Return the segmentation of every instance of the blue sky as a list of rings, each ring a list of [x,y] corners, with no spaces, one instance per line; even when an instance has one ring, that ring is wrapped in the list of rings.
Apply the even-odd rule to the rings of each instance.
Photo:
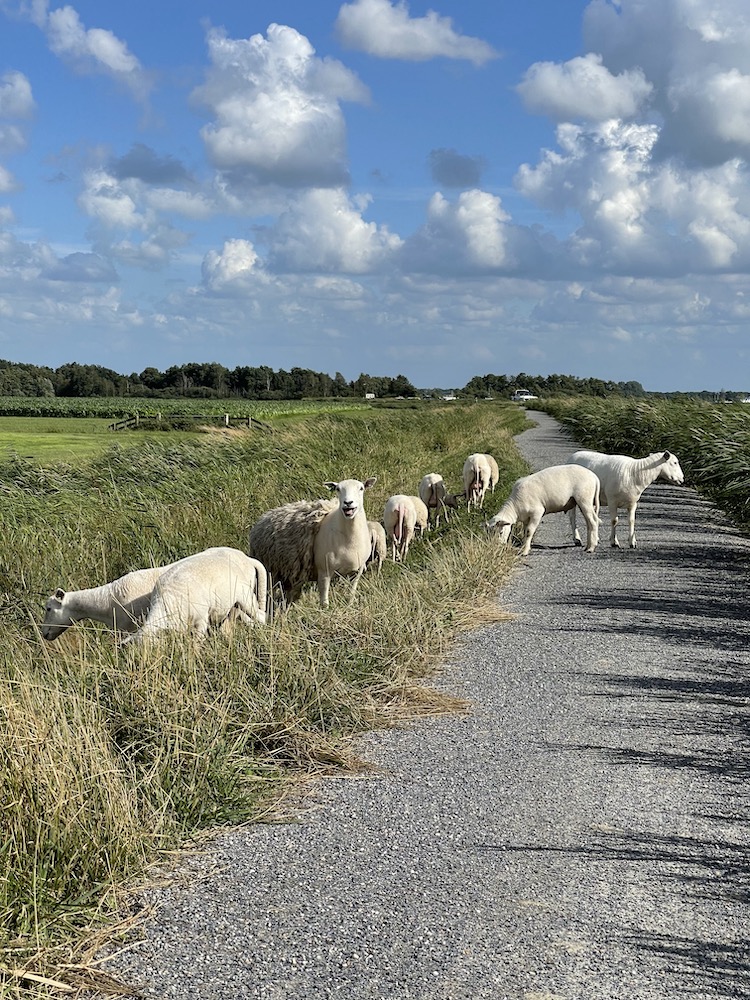
[[[524,5],[474,0],[396,3],[389,0],[236,2],[181,0],[57,6],[47,0],[0,0],[0,358],[56,366],[71,361],[104,365],[125,374],[190,362],[310,368],[346,376],[406,374],[418,387],[461,387],[475,374],[561,373],[641,383],[651,390],[750,389],[750,15],[746,0],[528,0]]]

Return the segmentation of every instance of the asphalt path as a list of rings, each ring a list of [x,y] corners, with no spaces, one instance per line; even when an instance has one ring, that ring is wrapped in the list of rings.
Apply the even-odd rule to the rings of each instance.
[[[666,1000],[750,997],[748,752],[750,748],[749,595],[750,544],[690,488],[655,484],[645,492],[637,514],[638,550],[609,548],[606,514],[599,548],[592,556],[571,546],[566,514],[545,517],[530,553],[498,596],[515,619],[462,637],[440,677],[440,685],[471,700],[470,713],[422,722],[408,729],[369,734],[356,743],[360,754],[380,768],[373,777],[323,779],[305,799],[293,823],[258,825],[228,833],[182,865],[177,884],[145,894],[155,909],[142,937],[106,965],[148,997],[388,1000]],[[561,463],[575,447],[550,417],[532,412],[539,425],[516,439],[533,469]]]

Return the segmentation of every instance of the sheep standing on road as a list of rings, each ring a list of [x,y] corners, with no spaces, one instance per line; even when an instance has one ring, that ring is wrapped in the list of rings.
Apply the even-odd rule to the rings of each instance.
[[[130,572],[109,583],[94,588],[66,591],[59,587],[47,600],[41,631],[43,638],[49,641],[55,640],[73,623],[88,619],[101,622],[121,632],[133,632],[138,628],[148,612],[154,588],[159,577],[169,567],[152,567]]]
[[[467,457],[463,467],[463,474],[464,492],[467,502],[467,508],[475,507],[482,508],[487,490],[493,488],[493,467],[488,455],[483,453],[475,453]],[[495,473],[494,482],[497,483],[497,463],[494,464]]]
[[[259,562],[237,549],[226,547],[213,547],[180,560],[168,566],[156,581],[146,619],[140,629],[125,639],[123,644],[139,644],[158,637],[166,631],[192,632],[197,638],[204,638],[211,627],[240,619],[247,623],[265,623],[268,580],[266,568]]]
[[[328,607],[331,580],[335,576],[354,576],[351,593],[351,601],[355,596],[357,585],[371,552],[371,539],[363,503],[364,492],[376,482],[376,476],[363,481],[352,479],[325,483],[326,487],[337,493],[337,499],[293,502],[265,512],[252,527],[249,536],[249,553],[264,563],[275,583],[279,583],[288,602],[296,600],[307,583],[317,581],[321,608]]]
[[[488,531],[499,527],[501,541],[508,542],[513,525],[520,521],[524,527],[524,540],[521,552],[524,556],[529,553],[533,537],[544,514],[580,509],[586,522],[588,530],[586,552],[593,552],[598,544],[598,536],[600,497],[600,485],[598,477],[591,471],[580,466],[570,464],[550,467],[519,479],[513,485],[510,496],[498,512],[487,524]]]
[[[616,535],[619,508],[627,509],[629,530],[629,546],[636,549],[635,518],[637,504],[644,490],[658,478],[680,486],[684,481],[684,475],[677,457],[668,451],[653,453],[641,459],[620,455],[610,455],[592,451],[582,450],[571,455],[568,461],[591,470],[598,476],[601,484],[601,503],[608,505],[611,522],[610,543],[612,547],[620,547]],[[575,507],[569,514],[575,542],[580,545],[580,537],[576,527]]]
[[[397,494],[389,497],[385,504],[383,522],[387,538],[391,542],[393,561],[404,561],[414,536],[417,518],[417,514],[411,497],[401,494]]]

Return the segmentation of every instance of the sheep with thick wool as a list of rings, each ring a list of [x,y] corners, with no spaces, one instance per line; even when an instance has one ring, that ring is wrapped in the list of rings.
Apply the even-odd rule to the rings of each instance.
[[[365,491],[374,485],[377,477],[371,477],[364,481],[349,479],[323,484],[338,495],[333,499],[305,500],[289,503],[265,512],[251,528],[249,538],[249,553],[264,562],[274,583],[279,585],[288,603],[296,600],[307,583],[317,581],[321,608],[328,607],[331,582],[334,576],[353,576],[351,595],[352,601],[372,548],[371,538],[363,502]]]
[[[601,503],[609,507],[611,526],[610,543],[612,547],[620,547],[616,535],[618,520],[618,509],[623,508],[628,512],[629,546],[636,549],[635,518],[637,505],[644,490],[656,480],[662,480],[679,486],[684,483],[684,474],[676,455],[668,451],[655,452],[643,458],[638,459],[622,455],[611,455],[593,451],[581,450],[571,455],[568,461],[589,469],[597,475],[601,484]],[[572,531],[576,545],[581,543],[576,524],[575,507],[570,514]]]
[[[410,545],[414,537],[417,520],[417,512],[411,497],[403,494],[396,494],[387,499],[384,509],[383,523],[387,538],[392,546],[392,557],[394,562],[398,560],[402,561],[406,559]]]
[[[213,547],[180,560],[167,567],[156,580],[147,615],[141,627],[125,639],[123,644],[139,644],[158,638],[168,631],[191,633],[197,638],[204,638],[211,627],[240,620],[249,624],[265,624],[268,589],[268,573],[262,563],[237,549],[228,547]]]
[[[156,582],[168,566],[135,570],[103,585],[92,588],[66,591],[59,587],[47,600],[41,630],[44,639],[54,642],[70,625],[83,620],[91,620],[103,623],[120,632],[135,632],[147,615]]]
[[[495,516],[487,522],[488,531],[499,527],[501,541],[508,542],[513,525],[521,521],[524,528],[524,539],[520,554],[524,556],[529,553],[533,537],[543,516],[550,513],[567,512],[579,508],[588,526],[586,552],[594,552],[598,543],[598,535],[600,500],[600,484],[597,475],[579,465],[568,464],[550,467],[516,480],[511,489],[511,494]]]

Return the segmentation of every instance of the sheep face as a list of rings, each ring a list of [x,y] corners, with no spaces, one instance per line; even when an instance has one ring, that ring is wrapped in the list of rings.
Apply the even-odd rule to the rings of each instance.
[[[684,482],[684,474],[676,455],[666,451],[663,456],[664,465],[660,468],[659,479],[677,485],[682,485]]]
[[[48,598],[45,608],[45,612],[41,629],[41,634],[45,640],[52,641],[59,637],[75,621],[64,605],[65,591],[59,588]]]
[[[493,518],[486,522],[485,527],[488,533],[494,533],[498,534],[501,542],[506,544],[509,540],[511,531],[513,524],[498,517],[496,514]]]
[[[337,483],[333,482],[325,482],[325,487],[338,494],[340,510],[347,519],[353,519],[362,508],[364,491],[376,483],[376,477],[370,477],[364,482],[353,479],[343,480]]]

